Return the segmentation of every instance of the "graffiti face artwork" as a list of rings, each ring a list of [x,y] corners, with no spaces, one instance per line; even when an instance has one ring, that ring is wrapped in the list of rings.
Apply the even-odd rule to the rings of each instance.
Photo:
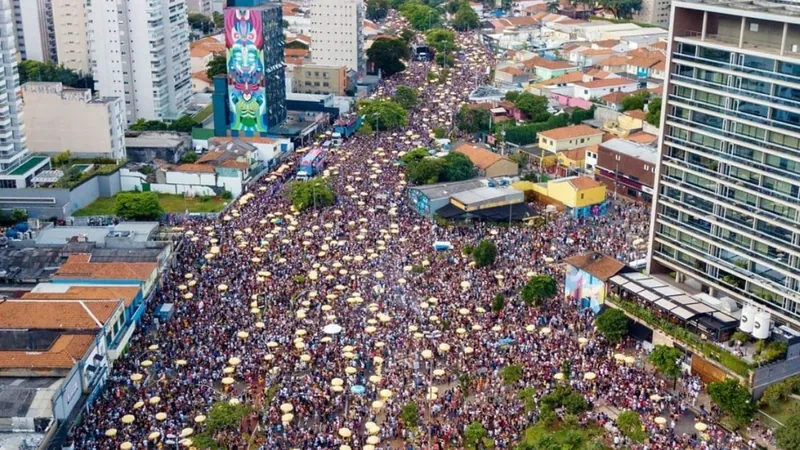
[[[225,11],[225,34],[227,54],[228,84],[228,98],[231,116],[231,130],[243,132],[248,135],[268,131],[264,121],[266,106],[262,22],[258,12],[244,9],[230,9]]]

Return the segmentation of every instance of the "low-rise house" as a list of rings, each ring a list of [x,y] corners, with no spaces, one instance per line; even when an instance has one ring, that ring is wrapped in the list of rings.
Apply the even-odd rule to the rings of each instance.
[[[603,131],[590,126],[581,124],[581,125],[570,126],[544,131],[538,133],[538,146],[555,157],[559,153],[568,150],[600,144],[602,141]]]
[[[642,144],[618,138],[606,141],[599,146],[596,176],[598,181],[603,182],[615,195],[621,195],[631,199],[649,203],[652,199],[656,165],[658,161],[658,151],[654,146]]]
[[[554,179],[544,183],[538,183],[534,185],[533,189],[536,196],[539,201],[550,204],[556,202],[563,205],[571,216],[581,218],[605,215],[606,207],[606,186],[588,177],[580,176]]]
[[[576,65],[566,61],[558,60],[549,60],[545,58],[536,57],[522,62],[527,71],[535,75],[538,80],[547,80],[558,77],[570,72],[580,71]]]
[[[519,172],[519,168],[518,164],[507,157],[498,154],[484,148],[467,143],[464,143],[455,147],[452,151],[466,155],[473,163],[481,176],[490,177],[516,176]]]
[[[575,84],[574,96],[586,100],[598,99],[613,92],[633,92],[639,89],[639,82],[625,78],[608,78],[606,79],[595,80],[588,82],[581,82]]]
[[[190,54],[191,72],[194,73],[207,70],[209,64],[214,57],[220,55],[224,55],[226,50],[224,41],[224,37],[221,33],[220,35],[207,37],[190,43]]]
[[[530,75],[524,71],[514,66],[511,65],[495,70],[495,81],[508,85],[522,85],[527,84],[530,79]]]

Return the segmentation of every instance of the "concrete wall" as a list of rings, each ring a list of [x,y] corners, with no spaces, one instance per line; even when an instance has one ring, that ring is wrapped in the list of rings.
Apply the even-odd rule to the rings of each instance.
[[[779,382],[793,376],[800,374],[800,355],[797,354],[800,345],[794,345],[787,353],[787,360],[781,361],[754,369],[751,381],[752,394],[756,398],[760,397],[768,386],[773,383]]]
[[[561,94],[555,93],[551,93],[550,98],[557,101],[561,105],[569,107],[578,107],[584,109],[590,109],[592,105],[592,102],[582,99]]]
[[[49,218],[54,216],[59,217],[65,217],[88,205],[100,197],[110,197],[121,191],[120,175],[118,171],[110,174],[96,176],[72,189],[44,188],[0,189],[0,210],[11,210],[15,208],[25,209],[31,217]]]

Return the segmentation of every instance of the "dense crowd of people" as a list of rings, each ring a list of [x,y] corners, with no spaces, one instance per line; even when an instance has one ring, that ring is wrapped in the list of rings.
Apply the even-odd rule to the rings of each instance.
[[[399,84],[417,88],[420,97],[407,128],[351,138],[330,158],[328,169],[336,198],[334,206],[295,213],[284,196],[287,176],[269,176],[249,186],[244,200],[235,203],[217,221],[186,222],[173,269],[164,274],[155,304],[174,303],[174,318],[155,325],[151,306],[131,341],[129,352],[114,363],[105,390],[71,434],[77,448],[96,450],[163,446],[168,435],[182,436],[187,447],[208,427],[201,419],[216,401],[253,405],[253,412],[240,426],[209,436],[228,449],[355,449],[424,448],[463,448],[465,427],[475,421],[482,423],[496,449],[515,448],[538,414],[516,396],[523,387],[534,387],[537,399],[561,385],[569,385],[596,408],[580,417],[581,422],[601,425],[609,419],[595,409],[603,404],[640,412],[649,436],[649,443],[633,445],[610,433],[607,445],[636,449],[743,449],[749,445],[712,427],[705,436],[680,434],[653,421],[657,417],[667,417],[691,399],[685,396],[668,396],[668,385],[638,364],[620,364],[612,357],[617,351],[592,329],[593,315],[557,297],[538,307],[527,307],[516,295],[533,273],[551,275],[560,283],[564,275],[559,259],[581,252],[597,251],[628,261],[644,258],[645,249],[633,243],[648,234],[648,208],[633,203],[613,203],[605,216],[580,220],[562,214],[538,226],[480,224],[441,226],[417,214],[407,203],[403,169],[393,163],[402,153],[430,142],[433,127],[451,128],[454,112],[495,62],[474,33],[458,33],[458,60],[443,84],[426,80],[433,64],[413,61],[407,70],[383,82],[372,97],[388,97]],[[493,240],[498,248],[497,262],[479,269],[461,249],[485,239]],[[420,407],[419,427],[414,431],[400,419],[402,408],[412,400]],[[501,382],[500,371],[511,364],[523,366],[522,380],[509,386]],[[509,299],[502,311],[491,311],[492,299],[501,292]],[[435,241],[450,241],[453,250],[440,252],[432,248]],[[570,360],[570,375],[561,381],[554,378]],[[133,423],[122,423],[125,415],[132,415]]]

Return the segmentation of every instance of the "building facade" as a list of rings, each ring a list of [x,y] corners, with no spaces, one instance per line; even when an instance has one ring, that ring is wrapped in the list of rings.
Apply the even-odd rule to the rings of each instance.
[[[191,95],[189,44],[189,30],[185,0],[94,0],[87,4],[87,16],[91,69],[94,76],[96,89],[102,97],[119,97],[124,98],[128,124],[140,119],[171,121],[183,115],[190,103]]]
[[[13,0],[16,40],[21,59],[26,60],[47,61],[54,62],[56,58],[56,45],[53,24],[53,14],[51,0]]]
[[[362,0],[312,0],[311,15],[312,59],[315,64],[338,66],[344,65],[349,69],[363,74],[365,70],[364,43],[363,35],[364,5]]]
[[[639,11],[633,16],[635,20],[660,27],[665,28],[669,26],[670,19],[671,1],[669,0],[643,0],[640,7]]]
[[[598,146],[596,166],[596,179],[604,184],[613,194],[614,198],[620,196],[650,204],[652,198],[656,164],[658,160],[658,153],[655,147],[637,143],[618,138],[606,141]]]
[[[86,158],[102,157],[117,159],[125,159],[124,131],[126,127],[124,107],[122,98],[93,98],[91,90],[66,88],[60,83],[29,82],[22,86],[22,91],[27,125],[28,148],[33,153],[56,154],[70,149],[72,156]]]
[[[234,136],[259,136],[284,122],[286,117],[286,88],[284,63],[284,39],[282,29],[282,9],[280,3],[268,3],[261,6],[250,8],[227,8],[224,13],[225,27],[225,41],[228,71],[227,82],[227,108],[229,120],[229,128]]]
[[[338,96],[344,96],[348,88],[347,68],[343,66],[302,65],[295,68],[292,75],[292,91],[296,93],[319,94],[332,94]]]
[[[749,304],[767,310],[773,317],[796,327],[800,324],[800,144],[800,16],[796,10],[777,4],[735,3],[739,7],[678,1],[673,2],[664,104],[661,124],[660,163],[657,169],[648,270],[652,273],[673,273],[678,281],[719,297],[730,297],[741,305]]]
[[[211,17],[214,11],[213,6],[214,6],[212,0],[188,0],[186,1],[189,12],[194,12],[202,14]]]
[[[53,31],[55,37],[56,57],[58,64],[82,73],[90,73],[90,69],[87,22],[86,17],[86,0],[51,0],[52,4]]]

